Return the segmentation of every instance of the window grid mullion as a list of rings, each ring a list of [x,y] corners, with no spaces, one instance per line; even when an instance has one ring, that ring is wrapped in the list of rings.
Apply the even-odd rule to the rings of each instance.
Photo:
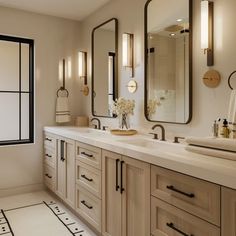
[[[21,41],[19,44],[19,140],[21,140],[21,136],[22,134],[20,133],[22,132],[21,128],[22,130],[21,125]]]

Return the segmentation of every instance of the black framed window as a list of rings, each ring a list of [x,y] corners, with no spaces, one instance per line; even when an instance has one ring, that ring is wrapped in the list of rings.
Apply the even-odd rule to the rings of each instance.
[[[0,145],[8,145],[17,144],[34,143],[34,40],[29,39],[0,35],[0,115]]]

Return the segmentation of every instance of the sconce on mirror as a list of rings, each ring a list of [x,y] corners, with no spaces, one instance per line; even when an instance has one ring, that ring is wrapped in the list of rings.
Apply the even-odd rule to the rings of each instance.
[[[213,39],[213,2],[208,1],[206,0],[202,0],[201,3],[201,47],[204,51],[204,54],[207,53],[207,66],[212,66],[214,65]]]
[[[122,44],[123,48],[122,52],[123,56],[123,66],[126,68],[130,68],[131,72],[131,78],[135,77],[134,76],[134,41],[134,35],[129,33],[124,33],[123,36]]]
[[[78,70],[79,78],[84,80],[83,87],[81,91],[86,96],[88,96],[89,92],[89,89],[87,83],[87,52],[81,51],[80,51],[78,55],[78,62],[79,66],[78,64],[79,72]]]

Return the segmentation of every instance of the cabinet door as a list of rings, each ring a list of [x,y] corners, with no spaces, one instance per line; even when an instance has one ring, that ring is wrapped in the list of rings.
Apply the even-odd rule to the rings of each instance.
[[[117,154],[107,151],[103,151],[102,156],[102,211],[102,236],[121,236],[121,196],[119,186],[119,167],[121,160],[121,156]]]
[[[73,208],[75,205],[75,167],[76,169],[75,160],[75,141],[67,139],[65,141],[65,162],[66,166],[65,183],[66,183],[65,188],[65,198],[64,200]]]
[[[146,163],[139,161],[133,159],[128,157],[122,157],[123,163],[121,172],[123,175],[123,179],[121,179],[124,190],[121,196],[122,196],[122,236],[143,236],[150,235],[150,165]]]
[[[236,234],[236,191],[234,190],[229,189],[225,188],[222,188],[222,234],[220,235],[225,236],[235,236]]]
[[[60,198],[64,199],[65,195],[66,187],[66,172],[65,151],[65,141],[61,139],[57,139],[57,163],[56,174],[57,178],[56,187],[56,193]]]

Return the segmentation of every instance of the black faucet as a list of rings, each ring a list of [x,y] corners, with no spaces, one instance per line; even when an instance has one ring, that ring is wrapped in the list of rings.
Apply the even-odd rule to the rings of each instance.
[[[162,132],[161,135],[161,141],[166,141],[165,136],[165,130],[163,126],[159,124],[157,124],[153,126],[152,129],[153,130],[158,127],[160,128]]]
[[[94,129],[99,129],[100,131],[101,127],[101,121],[97,118],[93,118],[92,117],[91,122],[95,120],[96,120],[98,124],[93,126],[96,128]]]

